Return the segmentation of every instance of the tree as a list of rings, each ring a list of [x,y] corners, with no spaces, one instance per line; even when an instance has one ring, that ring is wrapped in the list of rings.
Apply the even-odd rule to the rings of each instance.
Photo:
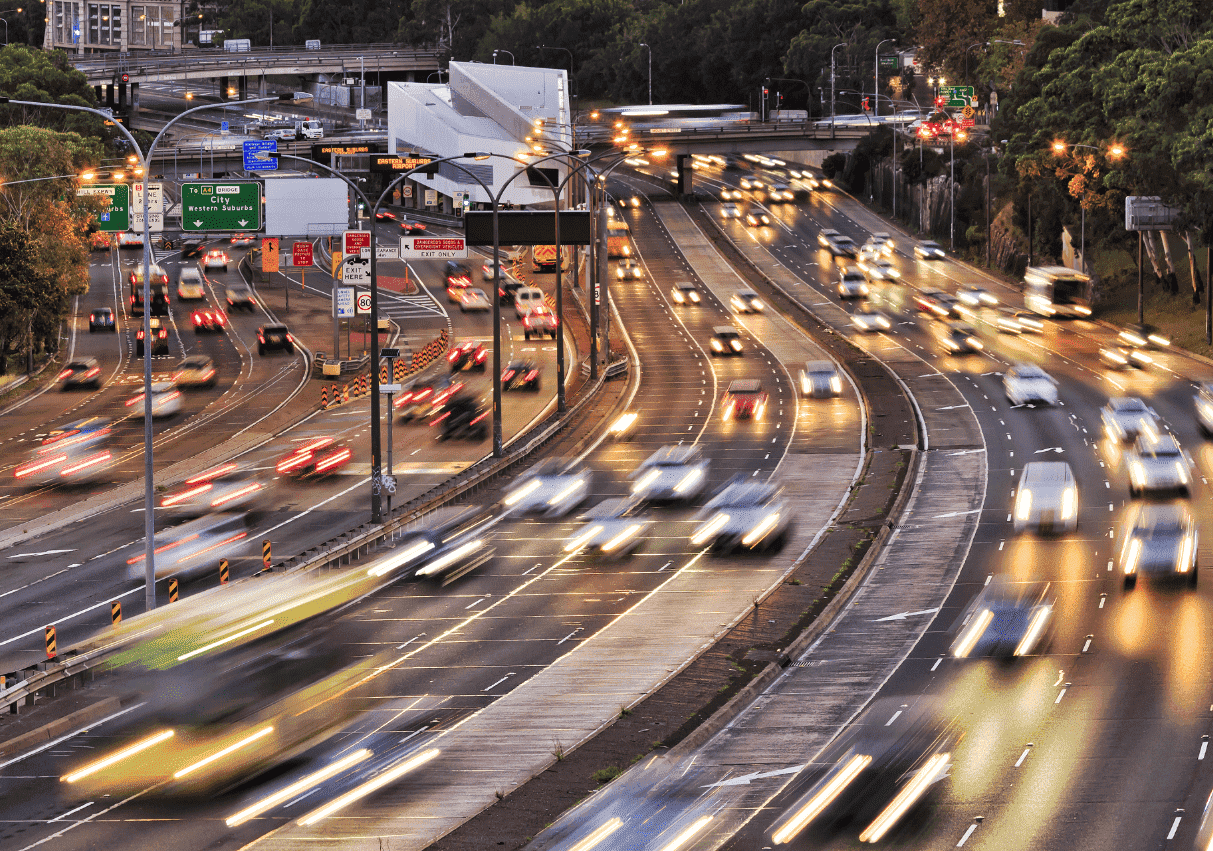
[[[35,333],[45,334],[45,322],[37,321],[40,313],[50,310],[62,315],[66,300],[65,294],[55,288],[34,253],[29,233],[12,222],[2,222],[0,226],[0,372],[7,371],[7,358],[24,350],[33,351]]]

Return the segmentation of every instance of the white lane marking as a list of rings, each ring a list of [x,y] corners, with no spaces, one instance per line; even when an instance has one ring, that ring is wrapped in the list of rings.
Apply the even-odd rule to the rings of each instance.
[[[143,701],[135,705],[120,711],[38,747],[0,764],[0,770],[54,747],[78,735],[100,726],[105,723],[128,713],[145,705]]]
[[[1085,641],[1082,650],[1083,653],[1087,653],[1093,641],[1092,637],[1087,637]]]
[[[71,620],[100,608],[108,607],[113,599],[118,599],[138,593],[143,593],[144,587],[141,582],[138,587],[86,608],[70,614],[56,617],[55,622],[56,624]],[[0,647],[27,637],[44,632],[45,627],[39,627],[0,642]]]
[[[1029,754],[1031,749],[1031,744],[1027,747],[1026,747],[1014,765],[1014,767],[1019,768]]]
[[[891,726],[902,713],[902,710],[898,709],[885,724],[886,727]]]
[[[1182,816],[1176,816],[1173,822],[1170,830],[1167,836],[1167,840],[1173,839],[1177,832],[1180,823],[1182,819]]]
[[[504,682],[510,677],[514,675],[514,673],[510,672],[494,683],[482,691],[487,692]]]
[[[977,824],[970,825],[957,844],[956,847],[963,847],[972,834],[977,828]]]
[[[75,549],[54,549],[49,551],[26,553],[22,553],[11,555],[6,558],[10,559],[31,558],[52,555],[75,552]]]
[[[466,610],[470,609],[476,606],[482,602],[487,598],[482,597],[465,607],[465,611]]]
[[[402,649],[407,646],[413,642],[426,635],[426,633],[424,632],[414,637],[404,643],[396,647],[397,650]]]
[[[1068,686],[1062,688],[1055,700],[1055,705],[1059,704],[1061,700],[1064,696],[1067,690]]]
[[[1199,751],[1198,760],[1203,760],[1206,756],[1208,745],[1208,741],[1206,738],[1202,743]]]
[[[944,657],[940,656],[935,662],[930,669],[932,672],[936,670],[942,662]]]
[[[68,816],[69,816],[94,804],[94,802],[90,801],[51,819],[46,822],[48,824],[56,822],[61,820]]]

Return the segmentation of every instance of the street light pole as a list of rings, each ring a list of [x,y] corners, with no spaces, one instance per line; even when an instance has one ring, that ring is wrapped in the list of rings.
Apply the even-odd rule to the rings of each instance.
[[[874,94],[876,95],[875,104],[875,114],[879,117],[879,60],[880,46],[891,41],[897,41],[891,38],[882,40],[878,44],[875,51],[875,67],[874,71],[875,77]]]
[[[146,154],[142,154],[135,138],[122,124],[113,122],[118,131],[122,133],[139,157],[144,185],[143,200],[143,279],[144,391],[144,458],[145,604],[148,611],[155,609],[154,516],[155,499],[154,482],[152,426],[151,333],[150,325],[151,303],[150,271],[151,259],[148,179],[150,175],[150,165],[156,147],[172,125],[188,116],[215,106],[208,104],[187,110],[171,119],[154,139]],[[92,113],[108,121],[112,119],[112,114],[94,108],[68,104],[27,102],[0,96],[0,103]],[[250,99],[229,104],[238,105],[293,99],[293,95],[279,97]]]
[[[652,48],[646,43],[640,43],[640,46],[646,48],[648,52],[648,99],[649,105],[653,105],[652,86]]]
[[[835,139],[835,116],[836,94],[836,71],[834,51],[839,47],[847,46],[847,43],[840,43],[831,48],[831,73],[830,77],[831,89],[831,139]]]

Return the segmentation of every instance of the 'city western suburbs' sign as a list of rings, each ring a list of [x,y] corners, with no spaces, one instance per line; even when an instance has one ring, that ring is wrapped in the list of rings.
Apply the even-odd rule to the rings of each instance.
[[[257,182],[229,182],[202,181],[181,183],[182,230],[186,232],[237,231],[259,231],[262,227],[262,216],[261,184]]]

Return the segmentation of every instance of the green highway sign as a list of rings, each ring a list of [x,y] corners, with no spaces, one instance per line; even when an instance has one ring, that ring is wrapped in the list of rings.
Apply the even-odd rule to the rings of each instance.
[[[954,108],[972,106],[975,100],[975,88],[972,86],[939,86],[939,96],[946,99],[945,107]]]
[[[103,232],[123,232],[128,230],[130,226],[130,216],[129,187],[125,184],[80,186],[77,191],[77,196],[101,196],[109,199],[109,208],[97,213],[98,229]]]
[[[188,232],[229,231],[259,231],[262,227],[262,208],[261,183],[251,181],[199,181],[181,183],[182,230]]]
[[[886,54],[879,57],[879,65],[882,70],[898,70],[900,67],[900,56],[897,54]]]

